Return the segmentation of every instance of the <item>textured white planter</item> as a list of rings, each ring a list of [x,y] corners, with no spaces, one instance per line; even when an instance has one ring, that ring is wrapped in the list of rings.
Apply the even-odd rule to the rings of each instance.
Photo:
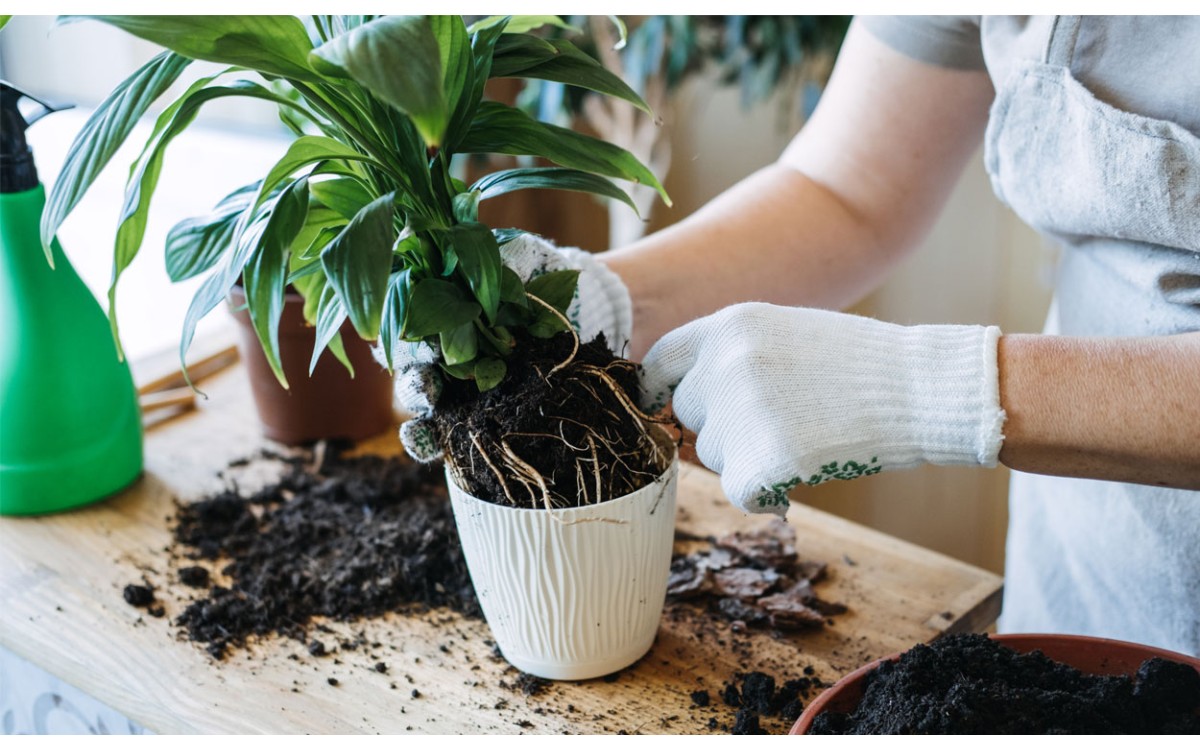
[[[458,488],[447,472],[452,504],[469,571],[485,617],[506,659],[522,671],[549,679],[578,680],[610,674],[639,660],[654,642],[662,611],[673,544],[678,457],[661,477],[643,489],[600,505],[555,511],[515,509],[477,499]]]

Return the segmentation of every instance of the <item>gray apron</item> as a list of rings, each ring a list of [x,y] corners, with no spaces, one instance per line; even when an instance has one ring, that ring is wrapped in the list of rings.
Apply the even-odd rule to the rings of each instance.
[[[1046,332],[1072,336],[1164,335],[1200,330],[1200,139],[1178,125],[1125,112],[1098,100],[1069,72],[1081,17],[1061,16],[1053,23],[1043,59],[1018,62],[998,89],[985,139],[985,163],[995,191],[1023,220],[1064,247]],[[1010,493],[1010,521],[1002,631],[1076,633],[1136,641],[1200,656],[1200,493],[1128,484],[1014,473]],[[1200,399],[1200,372],[1196,373],[1196,398]]]

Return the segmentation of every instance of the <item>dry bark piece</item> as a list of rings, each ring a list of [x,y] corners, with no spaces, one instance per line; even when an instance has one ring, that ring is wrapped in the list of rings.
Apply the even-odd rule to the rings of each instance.
[[[689,598],[711,590],[708,571],[691,558],[681,557],[672,561],[667,585],[667,595],[679,598]]]
[[[717,611],[727,619],[733,621],[740,621],[748,625],[763,624],[768,618],[767,613],[762,609],[737,598],[728,597],[716,600],[715,607]]]
[[[713,591],[718,595],[734,597],[746,600],[754,600],[764,595],[780,578],[780,574],[771,569],[762,570],[751,568],[739,568],[722,569],[712,575]]]
[[[825,618],[821,613],[807,606],[796,597],[785,594],[778,594],[757,600],[759,604],[769,616],[772,626],[783,629],[797,629],[821,627],[824,623]]]
[[[825,577],[827,564],[818,561],[800,560],[795,549],[795,530],[783,521],[773,520],[770,524],[752,531],[731,533],[711,541],[711,548],[673,558],[667,594],[675,600],[699,600],[707,597],[710,610],[732,622],[735,632],[742,632],[747,626],[764,625],[790,630],[821,627],[827,618],[848,611],[844,604],[822,601],[813,588],[812,583]]]
[[[767,526],[748,532],[735,532],[716,539],[716,545],[736,552],[748,559],[768,567],[777,567],[796,561],[795,532],[786,522],[779,519],[773,519]]]

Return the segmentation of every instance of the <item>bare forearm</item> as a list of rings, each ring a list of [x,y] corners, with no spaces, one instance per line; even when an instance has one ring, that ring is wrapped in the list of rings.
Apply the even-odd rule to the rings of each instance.
[[[1023,471],[1200,490],[1200,332],[1182,335],[1147,338],[1076,338],[1029,335],[1002,336],[999,349],[1001,404],[1007,414],[1000,460],[1007,466]]]
[[[760,170],[686,220],[630,246],[601,256],[626,282],[635,305],[632,356],[639,359],[658,338],[675,327],[729,305],[749,300],[837,309],[853,303],[880,282],[891,265],[880,262],[879,248],[865,221],[835,195],[800,172],[781,164]],[[798,220],[804,216],[820,216],[820,221]]]
[[[830,82],[813,117],[776,164],[759,171],[680,224],[603,257],[628,285],[634,304],[633,358],[640,358],[653,342],[671,329],[730,304],[752,300],[831,308],[845,307],[870,291],[928,230],[982,134],[993,92],[987,73],[936,68],[911,60],[884,46],[855,24],[851,29]]]

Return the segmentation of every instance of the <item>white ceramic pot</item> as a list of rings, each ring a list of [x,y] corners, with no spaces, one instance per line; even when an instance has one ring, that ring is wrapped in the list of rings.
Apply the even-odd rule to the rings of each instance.
[[[466,560],[483,613],[506,659],[520,670],[546,679],[579,680],[610,674],[635,662],[650,649],[657,631],[663,607],[673,545],[678,457],[655,482],[637,491],[599,505],[553,511],[510,508],[477,499],[458,488],[448,472],[447,477],[453,509]]]

